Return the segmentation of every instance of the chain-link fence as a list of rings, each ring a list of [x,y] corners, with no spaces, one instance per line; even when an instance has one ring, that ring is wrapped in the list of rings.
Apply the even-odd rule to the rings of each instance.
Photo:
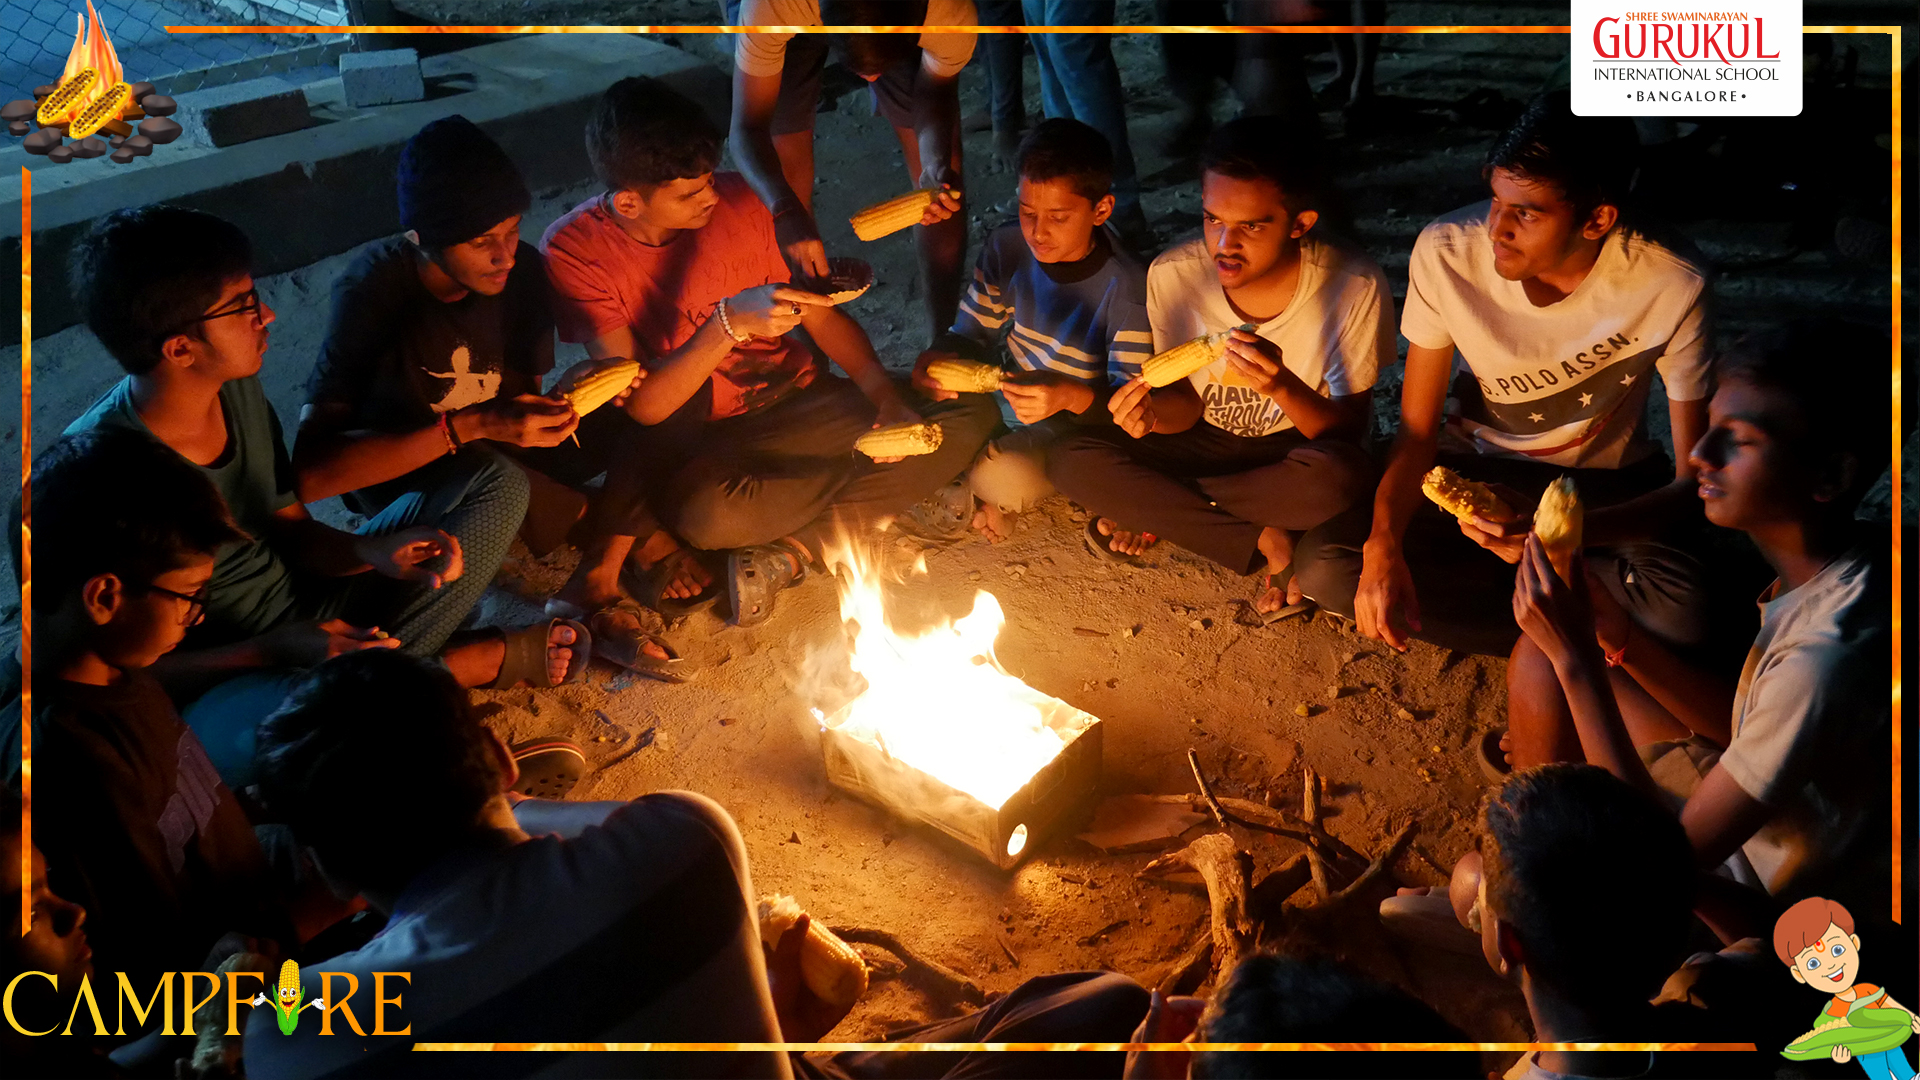
[[[349,21],[344,0],[93,0],[102,29],[120,59],[128,81],[149,81],[163,93],[176,93],[260,76],[334,65],[351,43],[346,35],[278,34],[168,34],[167,25],[343,25]],[[75,39],[76,16],[85,21],[87,0],[0,0],[0,100],[31,98],[34,87],[58,81]]]

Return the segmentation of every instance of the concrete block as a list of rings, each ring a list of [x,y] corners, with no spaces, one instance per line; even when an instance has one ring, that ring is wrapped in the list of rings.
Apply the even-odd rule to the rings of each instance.
[[[224,147],[307,128],[311,123],[308,101],[301,88],[279,77],[268,76],[178,95],[179,121],[192,140],[207,147]]]
[[[343,53],[339,59],[339,68],[347,103],[355,108],[422,100],[426,96],[417,50],[410,48],[377,51]]]

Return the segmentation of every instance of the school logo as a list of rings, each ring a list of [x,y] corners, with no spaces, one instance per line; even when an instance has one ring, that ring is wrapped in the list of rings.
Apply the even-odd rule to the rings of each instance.
[[[1580,116],[1798,116],[1802,106],[1802,0],[1743,0],[1739,4],[1712,0],[1668,0],[1644,5],[1618,0],[1573,0],[1570,38],[1572,109]]]
[[[172,97],[156,93],[151,82],[130,82],[90,0],[84,17],[76,13],[76,37],[58,79],[35,89],[33,99],[8,102],[0,111],[11,135],[24,138],[24,149],[61,166],[79,159],[108,156],[114,164],[130,164],[135,158],[150,155],[154,146],[173,142],[182,132],[182,125],[169,118],[178,108]]]

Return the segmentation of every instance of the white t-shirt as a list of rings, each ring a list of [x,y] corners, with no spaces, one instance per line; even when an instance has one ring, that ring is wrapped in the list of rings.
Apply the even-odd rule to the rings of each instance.
[[[499,1071],[490,1054],[471,1062],[463,1052],[413,1053],[414,1042],[766,1042],[780,1039],[766,977],[744,847],[729,816],[713,801],[684,791],[645,795],[629,803],[520,803],[514,813],[533,838],[506,848],[453,854],[416,876],[401,893],[386,926],[361,949],[301,966],[301,983],[308,1003],[321,998],[327,972],[353,974],[359,989],[344,1001],[368,1035],[357,1035],[336,1012],[330,1035],[322,1036],[320,1008],[302,1012],[293,1035],[281,1034],[271,1007],[255,1007],[246,1025],[247,1074],[265,1080],[306,1080],[329,1075],[478,1076]],[[527,1076],[603,1076],[620,1069],[634,1075],[786,1078],[792,1074],[784,1053],[755,1051],[650,1055],[625,1065],[606,1053],[584,1051],[534,1053],[514,1067]],[[408,980],[387,976],[383,991],[402,1000],[385,1010],[386,1031],[411,1029],[408,1035],[375,1034],[374,972],[408,972]],[[349,984],[336,973],[330,983],[337,995]]]
[[[740,11],[741,26],[823,26],[819,0],[743,0]],[[791,33],[769,32],[736,34],[735,65],[750,76],[774,75],[782,71],[788,42],[796,35]],[[918,39],[922,53],[922,69],[933,75],[955,77],[966,65],[974,52],[976,35],[972,33],[922,33]],[[929,0],[923,26],[968,26],[979,25],[973,0]]]
[[[1487,228],[1488,202],[1442,216],[1422,230],[1413,250],[1401,330],[1410,343],[1425,348],[1455,347],[1478,384],[1481,400],[1462,402],[1461,415],[1449,417],[1447,430],[1481,453],[1528,457],[1564,466],[1619,467],[1643,458],[1654,449],[1642,429],[1651,371],[1657,368],[1670,400],[1696,401],[1710,394],[1709,336],[1704,307],[1706,280],[1701,270],[1652,240],[1618,227],[1605,239],[1595,265],[1575,291],[1557,303],[1536,308],[1520,284],[1497,275]]]
[[[1295,294],[1283,312],[1255,328],[1259,335],[1280,347],[1284,365],[1320,394],[1334,399],[1371,390],[1381,363],[1394,359],[1393,299],[1382,271],[1361,250],[1317,238],[1310,233],[1300,241],[1301,266]],[[1227,299],[1203,237],[1161,253],[1148,270],[1147,303],[1156,354],[1201,335],[1223,332],[1244,324]],[[1223,357],[1189,377],[1203,403],[1205,421],[1233,434],[1255,437],[1293,428],[1295,424],[1273,400],[1244,385],[1226,385],[1228,362]]]
[[[1869,554],[1857,548],[1833,562],[1799,588],[1777,596],[1777,581],[1761,601],[1762,624],[1740,678],[1734,705],[1732,741],[1717,762],[1747,794],[1775,811],[1775,815],[1741,849],[1761,886],[1777,895],[1810,869],[1849,874],[1855,847],[1860,858],[1870,857],[1862,836],[1887,817],[1891,796],[1887,762],[1891,722],[1888,588]]]

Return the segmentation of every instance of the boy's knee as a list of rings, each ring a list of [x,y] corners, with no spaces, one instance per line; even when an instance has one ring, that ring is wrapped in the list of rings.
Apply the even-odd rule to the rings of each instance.
[[[1295,577],[1305,595],[1318,605],[1350,618],[1361,566],[1361,554],[1357,547],[1343,542],[1338,527],[1341,519],[1337,517],[1306,533],[1296,545],[1293,564]]]
[[[467,476],[468,501],[486,500],[497,504],[513,515],[515,529],[531,501],[531,483],[523,469],[505,456],[480,446],[464,465]]]
[[[668,517],[675,533],[691,547],[702,550],[725,550],[750,546],[778,539],[777,535],[765,535],[767,530],[754,519],[748,503],[739,498],[734,485],[716,477],[686,488]]]
[[[1008,512],[1022,512],[1054,491],[1054,487],[1048,476],[1044,454],[1028,450],[1001,450],[991,446],[976,462],[970,474],[974,494],[983,501]]]

